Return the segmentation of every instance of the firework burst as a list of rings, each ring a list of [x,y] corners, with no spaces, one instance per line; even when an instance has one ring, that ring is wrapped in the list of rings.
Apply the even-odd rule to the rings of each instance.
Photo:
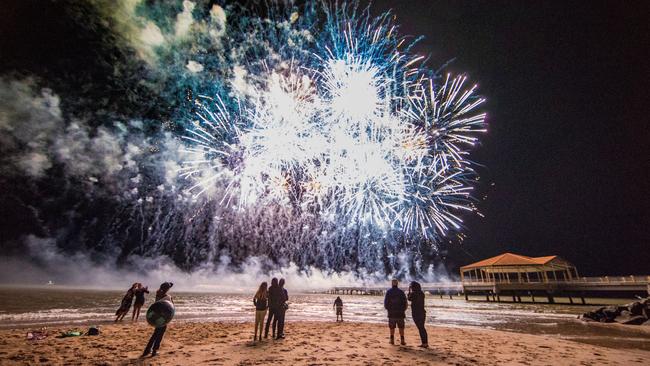
[[[346,6],[316,10],[322,29],[308,28],[295,12],[275,20],[273,30],[261,23],[253,27],[247,44],[266,44],[265,63],[247,63],[249,78],[245,93],[234,91],[213,96],[202,96],[196,103],[197,111],[194,122],[187,128],[185,154],[179,174],[188,182],[187,189],[197,199],[209,199],[234,209],[280,205],[293,208],[297,215],[314,215],[320,219],[346,227],[352,225],[383,233],[400,233],[438,239],[462,228],[461,211],[475,211],[470,195],[476,175],[468,158],[468,150],[477,143],[477,135],[485,130],[485,114],[478,111],[484,100],[475,95],[476,86],[467,86],[466,76],[439,78],[421,65],[422,57],[410,53],[410,45],[399,37],[387,14],[377,19]],[[291,40],[291,34],[305,34],[314,39],[296,51],[286,51],[280,41]]]

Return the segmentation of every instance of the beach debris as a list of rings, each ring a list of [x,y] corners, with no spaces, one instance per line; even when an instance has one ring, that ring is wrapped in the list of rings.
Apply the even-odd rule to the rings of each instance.
[[[596,321],[604,323],[610,323],[614,322],[627,325],[650,325],[650,297],[624,305],[617,305],[602,307],[594,311],[590,311],[583,314],[580,318],[585,321]]]
[[[56,338],[62,338],[75,337],[83,335],[83,332],[76,330],[67,330],[69,331],[61,332],[61,334]]]
[[[26,333],[26,339],[29,341],[38,341],[46,338],[48,335],[46,328],[42,328],[41,330],[31,331]]]

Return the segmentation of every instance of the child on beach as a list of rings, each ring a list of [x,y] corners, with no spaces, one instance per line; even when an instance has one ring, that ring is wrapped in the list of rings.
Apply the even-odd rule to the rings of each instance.
[[[255,317],[255,331],[253,341],[257,341],[258,330],[259,328],[259,341],[263,340],[262,339],[262,334],[264,327],[264,319],[266,315],[268,307],[268,301],[267,282],[262,282],[257,291],[254,297],[253,302],[255,306],[256,310]]]
[[[161,343],[163,337],[166,330],[166,325],[161,327],[156,327],[142,355],[142,358],[146,356],[151,352],[152,357],[156,355]],[[170,282],[166,282],[161,284],[159,289],[156,293],[156,301],[168,301],[173,304],[172,297],[168,293],[169,289],[174,285]]]
[[[139,284],[134,283],[124,296],[118,309],[115,314],[116,316],[115,322],[121,321],[124,317],[129,312],[137,286]]]
[[[341,296],[337,296],[337,298],[335,299],[333,307],[336,309],[336,317],[337,317],[336,321],[339,322],[339,315],[340,317],[340,321],[343,322],[343,303],[341,298],[339,297]]]
[[[132,316],[132,321],[137,321],[139,317],[140,311],[145,302],[145,293],[149,293],[148,287],[144,287],[141,283],[138,283],[135,292],[135,299],[133,311]]]

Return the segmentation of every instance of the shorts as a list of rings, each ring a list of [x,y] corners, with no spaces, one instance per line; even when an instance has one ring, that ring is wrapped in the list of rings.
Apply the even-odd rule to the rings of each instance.
[[[389,318],[389,328],[393,329],[397,326],[400,329],[404,329],[405,325],[405,320],[402,318]]]
[[[342,315],[343,310],[341,306],[340,309],[338,306],[336,309],[336,315]]]

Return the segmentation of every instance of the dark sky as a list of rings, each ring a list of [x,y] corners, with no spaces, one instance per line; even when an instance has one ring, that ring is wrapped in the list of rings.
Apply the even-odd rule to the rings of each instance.
[[[449,264],[456,266],[509,251],[532,256],[558,254],[575,263],[583,274],[650,274],[650,138],[648,101],[650,40],[650,2],[538,1],[376,1],[372,9],[376,14],[392,8],[403,33],[426,36],[416,49],[431,56],[429,63],[434,68],[454,58],[447,71],[467,72],[487,98],[489,131],[472,157],[483,165],[478,197],[487,196],[479,205],[485,217],[471,217],[466,221],[468,239],[448,253]],[[32,71],[46,69],[40,49],[57,58],[49,64],[66,73],[65,59],[91,55],[86,44],[69,40],[82,37],[66,30],[62,12],[40,12],[29,18],[12,13],[12,6],[0,30],[4,33],[1,53],[3,72],[17,63]],[[37,49],[27,48],[30,44],[38,45]]]
[[[557,254],[573,262],[586,274],[650,274],[650,130],[649,126],[650,46],[650,2],[522,1],[374,1],[374,11],[393,9],[405,34],[427,36],[417,49],[431,55],[431,65],[439,65],[451,59],[450,72],[467,72],[487,98],[489,130],[473,157],[486,166],[481,171],[482,185],[489,197],[480,204],[485,217],[467,219],[468,238],[461,247],[449,252],[453,263],[460,264],[509,251],[533,256]]]

